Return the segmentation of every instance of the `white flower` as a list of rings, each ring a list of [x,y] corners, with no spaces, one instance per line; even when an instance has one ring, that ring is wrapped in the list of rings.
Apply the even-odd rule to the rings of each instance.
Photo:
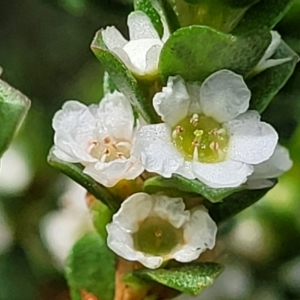
[[[157,173],[165,177],[171,177],[174,172],[190,179],[196,178],[213,188],[232,187],[238,186],[245,182],[248,176],[253,173],[253,166],[268,160],[274,152],[278,138],[276,131],[268,124],[260,121],[260,115],[255,111],[247,111],[251,94],[241,76],[227,70],[221,70],[208,77],[200,87],[197,83],[186,84],[180,76],[169,78],[167,87],[164,87],[162,91],[154,96],[153,103],[155,109],[165,123],[144,126],[140,128],[137,139],[140,144],[142,160],[146,170]]]
[[[54,141],[55,143],[54,154],[60,159],[69,162],[76,163],[80,163],[85,166],[84,172],[102,184],[108,187],[112,187],[119,181],[123,179],[133,179],[140,175],[144,169],[141,163],[139,153],[135,143],[135,133],[133,112],[130,104],[123,94],[115,92],[105,96],[99,105],[92,105],[88,107],[76,101],[69,101],[64,104],[62,109],[55,114],[53,121],[53,127],[55,131]]]
[[[284,58],[278,59],[272,59],[271,57],[273,56],[281,42],[281,37],[278,32],[274,31],[271,31],[272,39],[272,40],[264,55],[256,66],[252,72],[252,74],[257,74],[267,69],[281,64],[291,60],[291,57]]]
[[[42,220],[40,225],[41,235],[45,244],[50,251],[59,267],[63,267],[68,254],[75,242],[85,234],[94,230],[92,219],[86,204],[85,199],[87,193],[85,189],[76,183],[68,179],[65,184],[67,187],[66,191],[61,198],[59,202],[60,208],[59,210],[48,213]]]
[[[270,159],[262,163],[255,166],[253,174],[248,178],[247,184],[248,188],[253,189],[257,189],[271,187],[274,183],[268,179],[276,178],[280,176],[291,168],[293,164],[291,159],[290,159],[288,150],[284,147],[278,144],[275,149],[274,154],[270,158]]]
[[[182,198],[171,198],[161,195],[149,195],[145,193],[138,193],[132,195],[123,202],[119,211],[113,217],[113,222],[107,225],[108,237],[108,245],[115,253],[124,258],[131,261],[138,261],[148,268],[157,268],[166,260],[174,259],[180,262],[188,262],[197,259],[201,253],[214,247],[217,229],[216,225],[207,212],[204,207],[200,206],[191,211],[185,210],[185,206]]]
[[[160,52],[164,43],[160,38],[151,21],[147,15],[141,11],[134,11],[128,17],[128,23],[130,40],[128,42],[115,27],[107,27],[102,33],[104,42],[108,49],[116,54],[127,66],[132,72],[139,75],[156,74]]]

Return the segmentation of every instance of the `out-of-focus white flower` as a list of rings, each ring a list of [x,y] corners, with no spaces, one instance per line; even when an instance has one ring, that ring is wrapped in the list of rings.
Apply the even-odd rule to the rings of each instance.
[[[130,40],[128,42],[115,27],[108,27],[102,31],[102,34],[104,42],[110,51],[114,52],[127,66],[132,72],[141,75],[149,75],[156,74],[160,52],[163,46],[163,42],[167,37],[167,35],[161,40],[149,17],[143,11],[134,11],[128,17],[128,23]]]
[[[248,176],[252,174],[254,169],[253,165],[259,164],[269,159],[274,152],[278,139],[276,131],[269,124],[260,121],[260,115],[255,111],[247,111],[250,99],[250,92],[241,76],[227,70],[221,70],[208,77],[201,86],[196,83],[185,83],[182,78],[178,76],[169,78],[167,86],[159,93],[154,96],[153,103],[155,109],[165,123],[142,126],[139,130],[137,139],[141,148],[141,157],[146,170],[157,173],[165,177],[171,177],[174,172],[190,179],[196,178],[213,188],[232,187],[237,187],[246,181]]]
[[[291,168],[293,164],[292,160],[290,158],[288,150],[284,147],[278,144],[276,147],[274,152],[270,159],[258,165],[254,166],[254,171],[252,175],[248,178],[247,185],[249,189],[255,189],[271,187],[274,183],[268,179],[276,178],[280,176]]]
[[[33,176],[33,172],[28,163],[28,159],[26,156],[25,149],[24,149],[15,143],[10,146],[10,147],[4,154],[0,161],[0,193],[6,193],[10,194],[15,193],[19,193],[25,189],[29,185],[31,180]]]
[[[46,245],[54,257],[56,262],[59,267],[63,267],[70,250],[75,242],[86,233],[94,230],[92,220],[88,209],[85,202],[86,190],[75,182],[68,180],[66,192],[60,200],[61,209],[55,212],[51,212],[45,216],[41,223],[42,236]]]
[[[278,59],[272,59],[271,57],[273,56],[281,42],[281,37],[278,32],[274,31],[271,31],[272,39],[272,40],[264,55],[263,56],[252,72],[252,74],[257,74],[267,69],[281,64],[291,60],[291,57],[284,58]]]
[[[113,217],[113,222],[107,225],[108,237],[108,245],[115,253],[124,258],[131,261],[138,261],[148,268],[157,268],[166,260],[174,259],[180,262],[188,262],[197,259],[201,253],[214,247],[217,229],[216,225],[207,212],[204,207],[200,206],[190,211],[186,211],[184,203],[181,198],[170,198],[166,196],[158,195],[149,195],[145,193],[138,193],[132,195],[123,202],[119,211]]]
[[[64,104],[62,109],[55,114],[53,121],[53,127],[55,131],[54,141],[55,145],[53,153],[60,159],[68,162],[79,163],[85,166],[84,172],[102,184],[108,187],[112,187],[119,181],[123,179],[133,179],[140,175],[144,169],[141,163],[139,152],[135,144],[134,115],[130,104],[123,94],[115,92],[105,96],[99,105],[92,105],[88,107],[76,101],[69,101]]]

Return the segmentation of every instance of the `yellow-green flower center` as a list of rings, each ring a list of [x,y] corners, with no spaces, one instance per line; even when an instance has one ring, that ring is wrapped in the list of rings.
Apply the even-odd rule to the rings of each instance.
[[[184,156],[186,160],[193,160],[206,163],[210,163],[222,161],[225,159],[229,141],[229,137],[225,129],[216,121],[213,118],[202,115],[195,114],[182,119],[179,123],[174,126],[172,133],[172,139],[174,144],[177,148]]]
[[[176,228],[166,220],[159,217],[148,217],[139,224],[139,230],[132,235],[135,249],[149,255],[161,256],[169,254],[177,245],[183,243],[183,230]]]

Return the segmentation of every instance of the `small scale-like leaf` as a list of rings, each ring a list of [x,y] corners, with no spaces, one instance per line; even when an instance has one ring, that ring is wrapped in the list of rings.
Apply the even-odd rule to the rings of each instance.
[[[214,72],[223,69],[228,69],[240,74],[244,75],[251,71],[262,57],[271,41],[271,35],[269,31],[263,30],[254,31],[241,36],[234,36],[230,34],[226,34],[205,26],[189,26],[191,27],[182,28],[177,31],[168,39],[163,48],[160,56],[159,69],[160,74],[165,81],[170,76],[179,75],[188,81],[202,81]]]
[[[114,83],[120,92],[121,92],[130,100],[132,104],[147,122],[151,123],[151,122],[155,123],[158,119],[158,118],[153,109],[151,101],[148,101],[143,92],[139,87],[138,83],[136,79],[122,61],[113,53],[107,49],[102,38],[102,30],[97,32],[95,37],[91,45],[91,48],[95,55],[102,64],[109,74]]]
[[[8,147],[16,132],[19,128],[30,106],[30,100],[25,96],[5,82],[0,79],[0,158]]]
[[[223,268],[220,264],[214,263],[195,263],[191,264],[186,264],[179,267],[166,269],[156,269],[152,270],[148,269],[141,269],[133,271],[133,275],[142,278],[142,279],[154,281],[189,295],[195,296],[201,293],[203,289],[211,285],[214,281],[220,274],[223,270]]]
[[[256,29],[260,29],[262,28],[270,30],[277,24],[286,13],[289,9],[293,3],[293,0],[260,0],[258,3],[253,5],[245,14],[243,18],[238,25],[233,31],[233,33],[242,33],[250,31]]]
[[[236,192],[244,189],[246,187],[242,186],[235,188],[224,188],[214,189],[209,187],[201,182],[197,180],[190,180],[186,178],[179,175],[174,175],[170,178],[164,178],[160,176],[153,177],[145,181],[144,186],[144,191],[148,193],[154,193],[168,189],[177,190],[188,193],[197,194],[202,196],[208,200],[213,203],[217,202],[221,202],[224,198]]]
[[[163,25],[161,21],[161,18],[159,14],[154,7],[151,0],[135,0],[134,2],[134,6],[135,10],[139,10],[142,11],[151,19],[152,23],[161,38],[163,35]]]
[[[260,113],[264,111],[271,101],[279,91],[286,83],[287,81],[293,73],[295,68],[298,61],[298,55],[282,41],[275,54],[273,58],[276,59],[286,58],[290,57],[292,59],[289,61],[274,67],[272,67],[262,72],[256,76],[246,81],[247,85],[251,91],[251,99],[250,108],[256,110]]]
[[[113,300],[114,298],[115,284],[114,286],[115,278],[115,262],[116,258],[114,253],[108,248],[101,236],[94,232],[85,235],[74,245],[70,253],[67,261],[66,276],[73,295],[77,295],[82,292],[92,294],[102,300]]]
[[[87,191],[100,200],[106,205],[114,212],[118,209],[120,201],[105,187],[97,182],[88,175],[83,173],[83,167],[79,164],[74,164],[63,161],[58,158],[54,155],[52,150],[51,150],[48,157],[48,163],[53,167],[59,170],[66,175],[84,187]]]
[[[179,29],[180,28],[180,24],[176,14],[169,2],[170,1],[162,0],[157,0],[165,17],[170,33],[172,33]]]
[[[234,216],[240,212],[253,204],[262,198],[270,189],[274,187],[277,181],[273,179],[274,185],[271,187],[255,190],[245,190],[235,193],[224,199],[222,203],[218,203],[212,204],[207,201],[205,204],[209,211],[210,215],[215,222],[218,223],[222,222]]]
[[[113,81],[107,72],[105,72],[103,78],[103,91],[104,95],[108,93],[113,93],[116,89],[117,91],[117,89]]]

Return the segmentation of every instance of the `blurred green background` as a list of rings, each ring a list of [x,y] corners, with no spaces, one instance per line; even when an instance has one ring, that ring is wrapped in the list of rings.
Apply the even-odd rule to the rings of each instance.
[[[83,200],[84,190],[47,165],[46,158],[52,144],[53,134],[51,123],[53,115],[67,99],[77,99],[85,103],[93,103],[101,99],[103,69],[88,48],[96,30],[113,23],[126,35],[126,17],[132,8],[129,0],[2,0],[0,6],[0,64],[4,70],[3,79],[26,94],[32,101],[32,106],[24,125],[10,148],[3,157],[0,175],[0,300],[58,300],[69,299],[68,289],[63,276],[63,262],[70,247],[75,240],[91,228]],[[221,257],[226,266],[226,270],[213,286],[205,291],[199,299],[254,299],[263,300],[300,299],[300,129],[297,125],[300,115],[300,66],[286,86],[264,114],[263,118],[273,124],[280,133],[283,144],[289,147],[294,164],[293,169],[282,177],[279,184],[260,202],[240,214],[233,220],[223,225],[219,234]],[[294,6],[276,28],[287,42],[300,54],[300,0],[297,0]]]

